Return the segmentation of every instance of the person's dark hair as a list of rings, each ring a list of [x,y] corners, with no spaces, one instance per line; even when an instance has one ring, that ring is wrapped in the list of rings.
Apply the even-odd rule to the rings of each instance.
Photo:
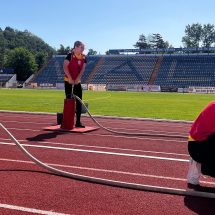
[[[85,45],[80,41],[76,41],[74,44],[73,48],[71,49],[71,53],[73,53],[75,48],[76,47],[80,47],[78,46]]]
[[[74,44],[73,48],[78,47],[84,44],[80,41],[76,41]]]

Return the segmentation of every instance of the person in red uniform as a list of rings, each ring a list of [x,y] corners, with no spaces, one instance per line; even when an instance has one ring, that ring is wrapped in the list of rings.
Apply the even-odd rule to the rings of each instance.
[[[66,98],[71,98],[72,91],[72,87],[74,87],[73,90],[74,95],[78,96],[81,100],[82,98],[82,93],[81,78],[84,72],[86,64],[86,58],[84,54],[83,53],[84,49],[84,45],[81,41],[76,41],[73,48],[69,54],[66,57],[64,61],[64,66],[63,64],[65,76],[64,75],[65,91]],[[81,113],[82,105],[77,99],[76,101],[76,122],[75,126],[78,127],[84,128],[85,126],[81,123],[80,118],[81,120]]]
[[[215,163],[215,101],[212,101],[204,108],[192,125],[189,133],[188,144],[188,151],[191,157],[187,178],[188,184],[197,185],[199,184],[199,179],[201,174],[208,175],[214,177]]]

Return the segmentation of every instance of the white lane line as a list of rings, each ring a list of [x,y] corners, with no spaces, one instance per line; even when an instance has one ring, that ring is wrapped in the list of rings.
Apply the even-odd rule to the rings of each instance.
[[[35,119],[39,119],[46,117],[46,118],[55,117],[56,119],[56,113],[50,113],[48,114],[44,112],[41,112],[37,114],[34,112],[29,113],[31,114],[24,112],[26,111],[20,111],[16,112],[16,113],[12,111],[12,114],[7,114],[7,111],[4,111],[0,110],[0,116],[1,116],[5,118],[15,118],[30,119],[34,118]]]
[[[170,158],[166,157],[149,156],[145,155],[132,154],[122,153],[109,152],[93,150],[75,149],[70,148],[58,147],[46,146],[42,145],[38,145],[22,144],[22,146],[37,148],[53,149],[56,150],[73,151],[87,153],[103,154],[107,155],[124,156],[128,157],[145,158],[152,159],[165,160],[170,161],[185,162],[189,162],[189,160],[185,159]],[[3,145],[16,145],[13,143],[0,143]]]
[[[1,122],[8,123],[24,124],[35,124],[33,125],[38,124],[38,125],[41,124],[48,125],[51,123],[49,122],[35,122],[25,121],[27,122],[21,121],[13,121],[5,120],[1,120]],[[54,123],[53,121],[52,123]]]
[[[93,134],[88,133],[84,133],[80,135],[95,136],[103,137],[120,138],[129,139],[144,140],[148,140],[168,142],[185,143],[187,143],[187,141],[175,139],[173,138],[169,139],[155,138],[145,137],[129,136],[122,135],[106,134],[97,134],[93,133]],[[39,132],[43,131],[43,129],[39,130],[28,129],[10,128],[6,128],[9,130],[16,130],[20,131],[24,130],[33,131],[41,131]],[[67,132],[69,133],[64,133],[68,135],[72,133]],[[73,134],[74,136],[74,133]]]
[[[149,121],[137,121],[133,122],[129,120],[125,121],[122,120],[122,121],[115,122],[110,120],[111,121],[103,120],[103,121],[99,119],[99,122],[107,125],[109,124],[114,125],[112,124],[119,125],[126,125],[128,121],[129,123],[129,125],[137,126],[139,127],[140,125],[144,127],[149,127],[147,126],[156,127],[162,128],[166,127],[171,128],[169,127],[174,126],[174,128],[180,128],[178,129],[182,128],[185,129],[185,128],[189,129],[191,125],[191,123],[189,124],[180,125],[173,122],[174,123],[169,122],[168,124],[168,122],[164,124],[162,123],[164,122],[158,123],[160,122],[154,122],[150,123]]]
[[[163,133],[161,134],[168,135],[182,135],[186,136],[184,135],[188,136],[188,132],[178,132],[168,131],[162,130],[158,131],[152,130],[141,129],[137,129],[122,127],[113,127],[105,126],[108,128],[114,130],[116,130],[121,131],[119,130],[125,131],[123,130],[128,131],[134,131],[140,133],[140,132],[145,133],[155,134],[155,135],[158,134]],[[144,127],[146,126],[141,126]]]
[[[40,210],[32,208],[22,207],[14,205],[5,204],[1,204],[0,202],[0,208],[4,208],[12,210],[14,210],[26,212],[39,214],[50,215],[69,215],[64,213],[59,213],[50,211]]]
[[[61,167],[66,168],[77,169],[91,171],[103,172],[108,173],[112,173],[126,175],[132,176],[145,177],[153,178],[158,179],[172,180],[179,181],[184,181],[182,182],[188,181],[184,178],[180,178],[170,177],[154,175],[145,174],[132,172],[128,172],[112,170],[103,169],[93,168],[77,166],[65,165],[49,163],[45,163],[48,165],[56,167]],[[0,158],[1,161],[10,162],[21,163],[37,165],[34,162],[30,161],[18,160],[8,159]],[[215,185],[215,183],[213,182],[200,181],[203,183],[208,184]]]
[[[113,150],[127,151],[136,152],[149,153],[169,155],[182,156],[190,157],[189,156],[188,154],[183,154],[167,152],[157,151],[141,150],[137,150],[128,148],[108,147],[99,146],[91,145],[83,145],[79,144],[65,143],[59,142],[41,141],[34,141],[40,144],[41,143],[55,145],[70,146],[77,147],[94,148],[104,149]],[[0,144],[5,144],[10,143],[12,142],[0,142]],[[5,140],[11,141],[11,139],[1,138],[0,139]],[[20,142],[27,142],[29,141],[23,140],[17,140]]]
[[[60,143],[58,142],[54,143],[56,142],[42,141],[43,142],[38,141],[37,143],[42,143],[54,145],[70,146],[77,147],[94,148],[102,149],[115,150],[123,151],[138,152],[145,153],[158,154],[171,155],[180,156],[184,156],[189,157],[189,155],[187,154],[172,153],[168,152],[156,151],[142,150],[138,150],[126,148],[110,147],[106,147],[91,145],[72,144]],[[26,142],[28,141],[23,141]]]
[[[134,129],[130,128],[114,127],[115,128],[111,127],[111,129],[119,130],[120,132],[120,130],[131,131],[142,132],[146,133],[144,132],[149,132],[153,134],[159,134],[160,131],[160,133],[163,132],[165,134],[170,135],[168,134],[175,135],[181,135],[182,132],[178,132],[166,131],[161,131],[163,130],[159,131],[150,130]],[[2,122],[10,123],[25,124],[35,124],[39,125],[41,124],[46,125],[50,124],[47,122],[32,122],[26,121],[28,122],[21,121],[23,122],[17,121],[12,121],[6,120],[2,120]],[[110,130],[110,127],[106,127],[109,128]],[[185,135],[188,133],[183,134]]]
[[[41,143],[42,143],[54,145],[71,146],[77,147],[94,148],[104,149],[115,150],[125,151],[138,152],[147,153],[162,154],[169,155],[184,156],[189,157],[189,155],[188,154],[174,153],[168,152],[156,151],[142,150],[126,148],[111,147],[107,147],[92,145],[83,145],[76,143],[78,144],[66,143],[58,142],[42,141],[36,141],[34,142]],[[11,139],[2,138],[0,138],[0,140],[3,139],[1,140],[11,141]],[[29,141],[23,140],[17,140],[20,142],[27,142]],[[6,142],[0,142],[0,143],[4,144]]]
[[[57,142],[41,141],[37,141],[38,145],[39,144],[41,143],[46,144],[56,145],[76,147],[93,148],[101,149],[112,150],[126,151],[133,152],[147,153],[154,154],[160,154],[169,155],[182,156],[189,157],[189,155],[187,154],[172,153],[166,152],[157,151],[141,150],[137,150],[126,148],[120,148],[114,147],[116,148],[111,147],[107,147],[97,146],[89,145],[73,144],[69,144]],[[15,145],[13,143],[9,142],[0,142],[0,144],[6,145],[9,144]],[[27,142],[29,141],[23,140],[17,140],[20,142]],[[9,138],[8,140],[10,140]]]
[[[6,129],[11,130],[24,131],[22,130],[29,131],[42,131],[42,129],[40,130],[33,129],[19,128],[8,128]]]
[[[143,137],[131,136],[120,135],[100,134],[95,134],[87,133],[83,133],[83,135],[92,136],[110,137],[117,138],[131,139],[144,140],[148,140],[152,141],[150,140],[156,141],[154,140],[159,141],[168,142],[187,143],[187,141],[185,140],[179,140],[176,138],[175,140],[174,138],[168,139],[163,139],[159,137],[159,138],[144,137],[142,136]]]

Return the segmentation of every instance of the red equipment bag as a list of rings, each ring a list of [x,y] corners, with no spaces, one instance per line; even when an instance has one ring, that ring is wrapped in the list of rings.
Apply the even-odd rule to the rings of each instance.
[[[74,127],[74,122],[75,114],[76,102],[75,98],[69,98],[71,99],[66,99],[64,100],[64,104],[63,119],[61,127],[63,129],[72,130]]]

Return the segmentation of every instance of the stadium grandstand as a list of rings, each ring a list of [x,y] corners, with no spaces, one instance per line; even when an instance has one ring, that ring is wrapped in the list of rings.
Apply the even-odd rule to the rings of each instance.
[[[214,52],[215,48],[206,49],[202,48],[197,49],[175,48],[170,49],[147,49],[143,50],[133,49],[123,49],[109,50],[110,55],[93,55],[87,57],[87,64],[85,72],[82,78],[82,84],[103,85],[111,86],[118,85],[120,90],[125,86],[137,86],[142,89],[146,86],[159,86],[160,91],[178,91],[178,89],[187,89],[193,87],[199,88],[204,87],[215,88],[215,53],[209,53]],[[63,78],[64,74],[63,69],[63,63],[65,56],[61,55],[55,55],[35,76],[30,83],[31,85],[41,87],[54,87],[63,86]]]
[[[15,86],[17,82],[16,79],[16,75],[14,74],[14,70],[9,68],[0,68],[0,87],[11,87]]]

